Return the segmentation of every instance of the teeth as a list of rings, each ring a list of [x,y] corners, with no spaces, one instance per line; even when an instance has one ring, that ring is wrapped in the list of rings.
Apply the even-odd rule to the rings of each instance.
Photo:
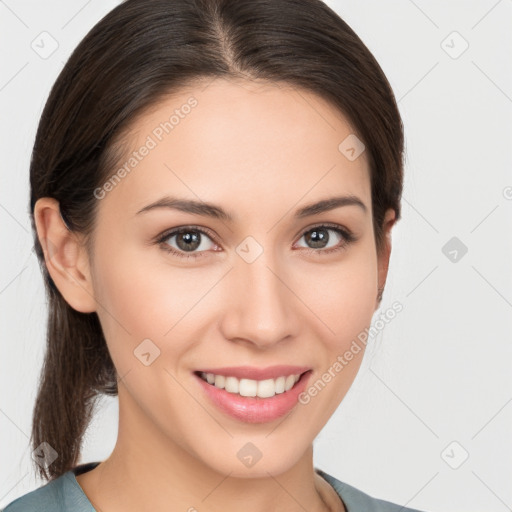
[[[247,397],[253,397],[268,398],[273,396],[290,390],[299,379],[300,374],[279,377],[276,379],[268,379],[259,381],[250,379],[240,379],[230,376],[226,377],[221,375],[215,375],[212,373],[207,373],[201,372],[202,379],[220,389],[225,389],[227,392]]]

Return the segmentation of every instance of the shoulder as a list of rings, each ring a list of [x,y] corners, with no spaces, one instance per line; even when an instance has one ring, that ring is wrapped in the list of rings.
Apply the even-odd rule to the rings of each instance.
[[[37,511],[44,512],[48,511],[57,512],[61,510],[60,503],[60,497],[62,485],[62,476],[16,499],[9,504],[3,509],[0,512],[33,512]]]
[[[66,512],[70,510],[74,512],[89,512],[94,509],[88,507],[87,499],[84,501],[84,496],[70,470],[59,477],[26,494],[25,494],[11,502],[3,509],[0,512]]]
[[[352,486],[339,480],[319,469],[314,470],[330,483],[342,500],[348,512],[423,512],[416,509],[407,508],[403,506],[387,501],[375,498]]]

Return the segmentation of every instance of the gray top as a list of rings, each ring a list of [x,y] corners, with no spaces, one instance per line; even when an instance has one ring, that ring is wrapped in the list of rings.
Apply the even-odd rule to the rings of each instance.
[[[93,469],[101,462],[92,462],[82,464],[40,487],[16,499],[0,511],[1,512],[96,512],[91,503],[76,480],[75,476]],[[339,480],[315,467],[315,471],[333,487],[345,506],[347,512],[423,512],[416,509],[406,508],[387,501],[377,499]]]

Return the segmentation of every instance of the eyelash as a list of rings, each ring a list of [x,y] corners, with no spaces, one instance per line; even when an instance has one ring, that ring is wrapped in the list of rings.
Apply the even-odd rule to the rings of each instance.
[[[213,234],[208,230],[198,226],[191,225],[173,229],[158,236],[155,242],[165,251],[179,257],[186,259],[192,258],[196,259],[204,256],[205,251],[200,251],[196,253],[186,253],[178,251],[165,243],[172,236],[185,232],[192,231],[196,231],[207,236],[215,242]],[[301,248],[309,254],[314,253],[319,254],[331,254],[340,251],[344,249],[356,240],[353,234],[349,231],[336,224],[326,223],[313,226],[302,232],[299,240],[307,233],[319,228],[327,228],[336,232],[341,235],[344,240],[334,247],[327,249]]]

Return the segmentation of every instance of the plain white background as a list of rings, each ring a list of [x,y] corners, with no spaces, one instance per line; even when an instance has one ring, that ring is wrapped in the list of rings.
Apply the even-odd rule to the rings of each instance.
[[[397,299],[405,308],[370,341],[359,375],[336,413],[315,441],[315,466],[376,497],[431,512],[479,511],[498,512],[512,509],[512,268],[512,74],[510,64],[512,45],[512,0],[450,1],[337,1],[326,2],[354,29],[376,57],[395,91],[406,131],[406,162],[402,220],[395,226],[389,278],[380,311],[385,311]],[[2,334],[0,425],[1,438],[0,507],[40,485],[32,468],[29,440],[32,409],[44,351],[46,308],[42,278],[32,246],[28,207],[28,169],[37,123],[51,87],[68,56],[93,25],[119,2],[115,1],[26,1],[0,0],[0,56],[1,154],[0,225],[2,240],[0,303]],[[103,460],[111,453],[117,434],[117,399],[103,399],[85,438],[82,462]],[[52,55],[41,55],[32,48],[45,37],[47,51],[58,45]]]

